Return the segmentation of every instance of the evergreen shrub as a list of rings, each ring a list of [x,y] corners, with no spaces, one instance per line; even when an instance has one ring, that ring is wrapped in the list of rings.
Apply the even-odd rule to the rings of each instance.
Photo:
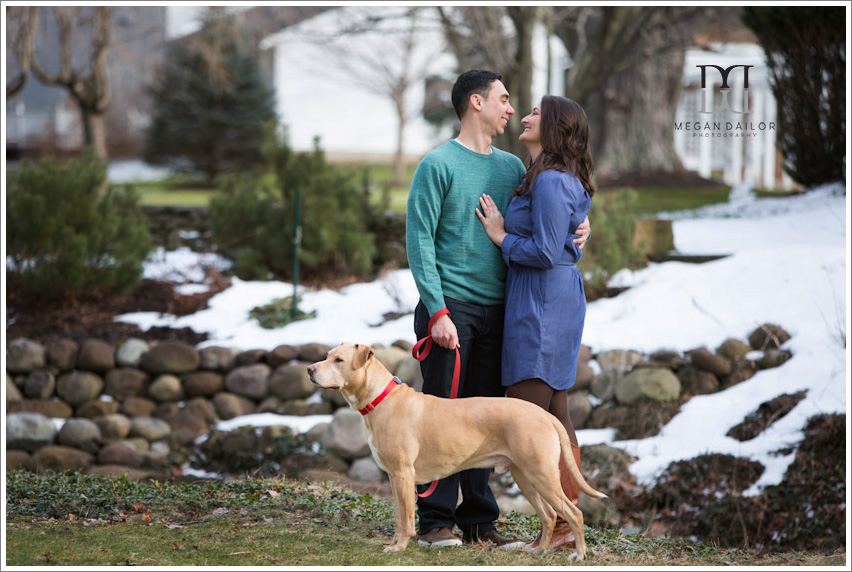
[[[222,177],[217,191],[211,199],[209,212],[213,237],[218,249],[233,258],[236,275],[242,279],[293,279],[294,237],[294,213],[297,188],[301,190],[301,239],[299,259],[301,271],[309,278],[324,278],[346,276],[366,277],[372,272],[376,253],[375,235],[370,229],[374,215],[367,196],[351,178],[337,167],[328,163],[317,141],[312,152],[295,152],[287,145],[286,134],[269,125],[263,150],[270,172],[263,175],[241,174]]]
[[[746,6],[742,12],[742,21],[756,35],[766,54],[772,89],[778,104],[779,137],[784,169],[795,181],[807,187],[844,180],[846,171],[846,52],[847,45],[845,8],[841,6]]]
[[[138,206],[138,197],[132,187],[112,188],[106,184],[106,164],[87,152],[82,157],[67,159],[46,158],[37,163],[24,161],[19,169],[7,172],[6,223],[7,253],[7,276],[21,287],[43,297],[57,297],[74,294],[124,293],[136,286],[142,277],[142,264],[152,249],[145,216]]]
[[[595,194],[589,216],[593,234],[585,247],[579,266],[584,275],[586,292],[604,289],[612,275],[623,268],[635,269],[646,265],[646,260],[633,241],[634,226],[637,216],[637,208],[638,192],[632,189],[626,189],[616,192],[599,192]]]
[[[200,30],[190,38],[170,44],[165,62],[156,83],[149,89],[153,106],[152,122],[146,134],[145,159],[149,164],[169,166],[172,170],[204,174],[210,183],[221,173],[234,173],[258,167],[263,164],[262,149],[265,122],[275,119],[275,93],[263,77],[259,52],[232,18],[224,17],[219,9],[208,12]]]

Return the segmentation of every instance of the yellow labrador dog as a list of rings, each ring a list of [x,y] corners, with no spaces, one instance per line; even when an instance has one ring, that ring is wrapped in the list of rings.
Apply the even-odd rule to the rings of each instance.
[[[536,552],[541,552],[549,545],[558,512],[570,525],[576,539],[576,554],[571,555],[572,560],[583,560],[586,551],[582,513],[564,494],[560,484],[559,471],[560,452],[564,457],[571,477],[585,494],[595,498],[607,498],[585,482],[576,464],[565,429],[556,418],[537,405],[518,399],[490,397],[450,399],[419,393],[407,385],[399,383],[374,355],[370,346],[344,343],[328,352],[327,359],[313,364],[307,368],[312,383],[330,390],[339,390],[353,409],[361,411],[369,434],[369,445],[377,464],[389,474],[395,514],[395,532],[392,542],[384,550],[403,551],[415,532],[415,484],[426,484],[466,469],[493,467],[499,472],[509,469],[515,481],[538,514],[542,525],[542,536]]]

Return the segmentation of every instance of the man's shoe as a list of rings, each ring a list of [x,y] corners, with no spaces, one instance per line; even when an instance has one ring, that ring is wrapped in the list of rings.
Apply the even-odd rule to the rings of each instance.
[[[504,537],[498,533],[497,529],[490,529],[480,534],[477,539],[466,539],[466,542],[473,543],[479,541],[488,543],[502,550],[510,550],[524,548],[525,542],[519,539],[513,538],[512,539]]]
[[[418,536],[418,544],[427,546],[440,547],[462,546],[462,539],[448,528],[436,528]]]

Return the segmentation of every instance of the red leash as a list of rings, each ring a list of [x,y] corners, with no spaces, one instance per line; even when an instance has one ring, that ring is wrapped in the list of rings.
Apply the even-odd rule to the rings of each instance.
[[[443,308],[435,313],[431,318],[428,324],[427,336],[416,343],[412,349],[412,356],[419,361],[423,361],[428,355],[431,350],[433,343],[431,332],[432,327],[439,317],[445,315],[449,316],[450,312],[447,308]],[[450,395],[450,399],[457,399],[460,376],[460,354],[458,348],[455,348],[456,356]],[[422,493],[416,493],[419,498],[425,498],[431,495],[436,488],[439,481],[435,480],[430,485],[428,489]]]

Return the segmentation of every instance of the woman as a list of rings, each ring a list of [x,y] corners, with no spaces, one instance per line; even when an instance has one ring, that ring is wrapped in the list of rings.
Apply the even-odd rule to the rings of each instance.
[[[568,410],[567,390],[574,385],[586,309],[582,275],[576,265],[583,253],[574,242],[577,228],[588,214],[595,189],[592,180],[594,165],[589,144],[589,125],[582,107],[572,100],[557,96],[547,96],[521,121],[524,130],[519,139],[530,151],[529,167],[520,185],[512,195],[504,220],[490,196],[483,195],[476,213],[491,240],[500,248],[508,268],[506,280],[505,319],[502,358],[502,384],[507,387],[507,395],[536,403],[557,417],[566,428],[578,466],[580,462],[577,439]],[[550,547],[573,544],[574,540],[567,522],[558,517]],[[562,468],[563,489],[574,504],[578,504],[578,490]],[[538,546],[538,539],[528,547]]]

